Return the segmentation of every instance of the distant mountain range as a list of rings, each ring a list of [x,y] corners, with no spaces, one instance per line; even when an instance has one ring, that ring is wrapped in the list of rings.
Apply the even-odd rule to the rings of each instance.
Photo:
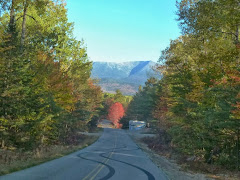
[[[156,76],[156,74],[153,70],[153,66],[157,65],[156,64],[155,62],[149,61],[132,61],[130,62],[124,62],[120,63],[110,62],[94,62],[93,65],[92,73],[91,77],[95,79],[99,79],[99,83],[98,83],[102,88],[104,92],[108,92],[113,93],[117,90],[115,89],[120,89],[124,95],[131,95],[135,94],[138,90],[139,85],[143,86],[148,78],[152,76]]]

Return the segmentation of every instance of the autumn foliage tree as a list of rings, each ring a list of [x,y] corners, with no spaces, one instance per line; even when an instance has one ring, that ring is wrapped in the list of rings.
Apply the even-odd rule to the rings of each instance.
[[[38,149],[51,144],[68,144],[79,130],[84,130],[97,123],[91,123],[92,120],[98,118],[98,110],[101,105],[102,97],[102,92],[100,88],[94,84],[90,77],[91,74],[92,64],[89,60],[84,42],[74,38],[73,31],[73,23],[68,22],[66,5],[65,1],[45,0],[34,1],[30,0],[4,0],[0,2],[0,105],[0,148],[6,148],[10,147],[28,149]]]
[[[115,92],[115,94],[108,93],[104,93],[103,98],[102,107],[100,112],[101,118],[102,119],[106,119],[108,115],[109,108],[115,103],[117,102],[121,103],[124,109],[125,112],[127,108],[128,110],[128,105],[129,105],[132,99],[132,96],[129,96],[123,95],[121,91],[117,89]]]
[[[112,120],[112,122],[116,128],[121,128],[122,125],[119,123],[120,119],[124,116],[124,109],[121,103],[117,102],[112,105],[110,107],[108,111],[108,118],[111,122]]]

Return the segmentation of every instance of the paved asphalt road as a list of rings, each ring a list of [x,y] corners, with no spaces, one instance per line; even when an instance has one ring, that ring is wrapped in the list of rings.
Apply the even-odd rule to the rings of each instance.
[[[0,180],[38,180],[42,179],[53,180],[105,180],[109,179],[118,180],[163,180],[167,179],[165,175],[158,168],[138,147],[123,130],[111,129],[105,129],[99,140],[92,145],[84,149],[69,155],[43,164],[24,170],[13,173],[5,176],[1,176]]]

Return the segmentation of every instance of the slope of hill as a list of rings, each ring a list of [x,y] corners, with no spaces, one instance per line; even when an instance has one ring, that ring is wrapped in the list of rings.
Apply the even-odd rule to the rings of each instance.
[[[130,62],[116,63],[114,62],[94,62],[93,65],[92,73],[91,77],[95,79],[99,79],[99,83],[98,83],[102,88],[104,92],[108,92],[113,93],[116,89],[120,89],[125,95],[132,95],[136,93],[140,84],[141,85],[143,86],[145,82],[149,77],[154,76],[154,70],[151,68],[157,64],[151,61],[134,61]]]

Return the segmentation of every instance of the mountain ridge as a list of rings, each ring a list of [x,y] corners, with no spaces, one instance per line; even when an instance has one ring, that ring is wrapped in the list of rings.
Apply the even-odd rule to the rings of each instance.
[[[120,89],[124,95],[133,95],[137,92],[140,85],[143,86],[148,78],[154,74],[153,68],[152,67],[158,64],[152,61],[130,61],[128,62],[93,62],[93,67],[92,71],[91,78],[95,79],[99,79],[98,85],[102,87],[103,91],[113,93],[117,90],[115,89]]]

